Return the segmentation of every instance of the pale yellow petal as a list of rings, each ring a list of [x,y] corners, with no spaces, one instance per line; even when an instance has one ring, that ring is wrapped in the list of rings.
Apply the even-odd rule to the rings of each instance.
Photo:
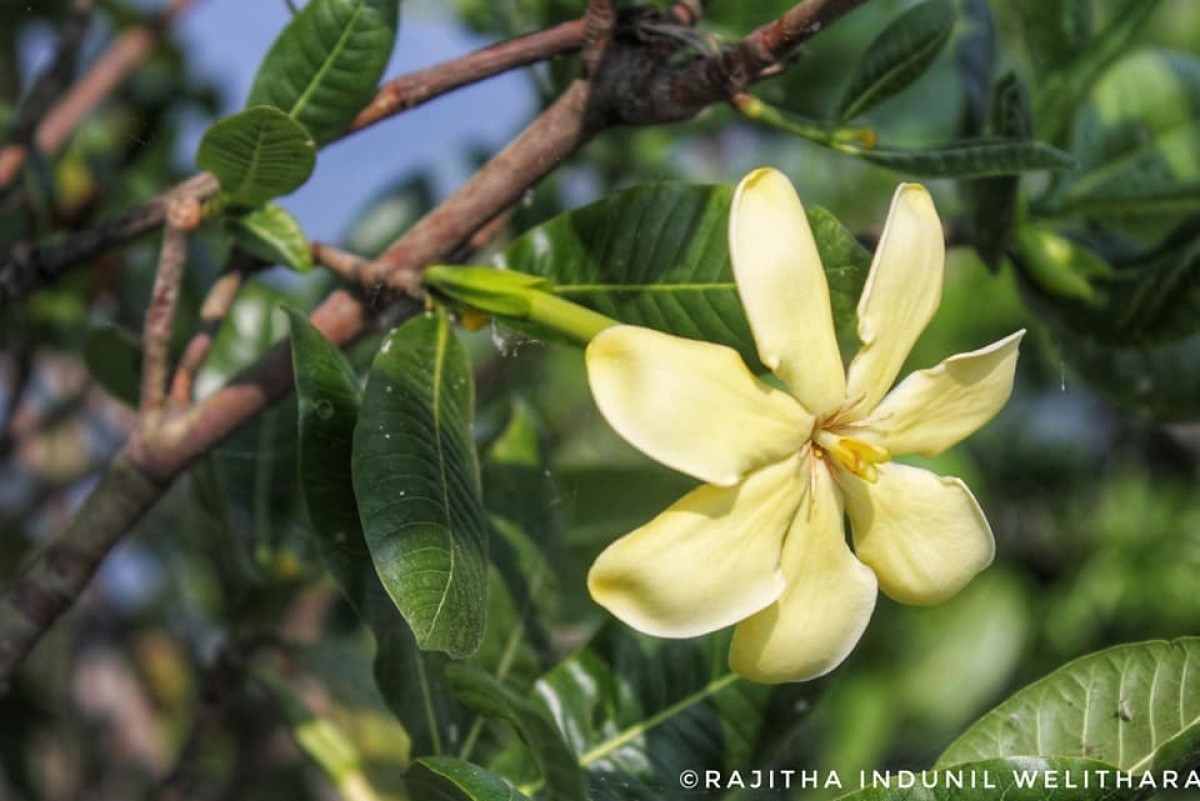
[[[945,248],[942,227],[931,197],[925,188],[916,184],[901,184],[897,190],[857,309],[859,338],[862,344],[847,373],[847,398],[859,399],[855,407],[863,415],[871,411],[892,385],[918,337],[934,314],[940,302],[943,281]]]
[[[892,454],[915,453],[934,457],[973,433],[989,421],[1006,403],[1011,393],[1022,330],[979,350],[950,357],[935,367],[910,374],[887,395],[871,415],[874,442]]]
[[[723,488],[706,485],[688,494],[649,523],[611,544],[597,559],[588,574],[588,588],[593,598],[626,624],[642,632],[661,637],[692,637],[727,627],[775,601],[784,587],[779,568],[783,537],[800,499],[799,457],[795,456],[755,471],[736,487]]]
[[[846,544],[841,498],[824,463],[814,463],[811,490],[802,502],[784,543],[783,570],[787,586],[779,600],[736,626],[730,653],[730,666],[737,674],[761,684],[808,680],[827,673],[843,661],[861,637],[872,614],[877,595],[877,582],[871,570],[856,559]]]
[[[943,477],[918,468],[890,462],[877,466],[877,480],[871,483],[844,471],[839,474],[858,558],[875,572],[882,591],[899,602],[920,605],[934,604],[953,596],[993,560],[994,542],[989,524],[967,486],[960,479]]]
[[[589,382],[599,410],[612,427],[630,443],[663,464],[712,484],[731,486],[756,467],[780,461],[800,448],[811,430],[812,418],[792,397],[754,377],[734,350],[716,344],[681,338],[640,327],[618,325],[596,335],[585,351]]]
[[[730,214],[729,243],[736,283],[754,335],[760,359],[787,385],[795,397],[816,415],[831,411],[844,400],[845,374],[833,326],[829,294],[824,270],[804,209],[789,180],[777,170],[759,169],[746,176],[737,187]]]

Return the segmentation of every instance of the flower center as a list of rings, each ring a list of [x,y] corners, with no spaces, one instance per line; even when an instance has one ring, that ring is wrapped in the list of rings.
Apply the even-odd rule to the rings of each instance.
[[[887,460],[889,455],[884,449],[861,440],[843,436],[829,429],[820,429],[813,434],[814,452],[819,458],[834,459],[846,470],[868,481],[874,482],[877,477],[876,465]]]

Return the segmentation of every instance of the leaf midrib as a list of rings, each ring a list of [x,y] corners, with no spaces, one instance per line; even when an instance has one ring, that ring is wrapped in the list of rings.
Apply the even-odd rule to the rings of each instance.
[[[437,340],[434,358],[434,364],[432,404],[435,446],[437,452],[443,510],[447,524],[451,519],[451,507],[448,493],[449,489],[446,467],[447,459],[443,442],[441,411],[442,380],[446,353],[448,328],[444,320],[439,320]],[[448,598],[456,567],[456,557],[453,536],[447,527],[447,552],[449,556],[447,575],[437,607],[426,632],[426,638],[432,635]]]
[[[351,33],[364,9],[366,4],[366,0],[360,0],[355,6],[334,47],[327,55],[317,72],[309,82],[302,94],[297,98],[292,107],[288,112],[289,117],[295,119],[306,110],[306,106],[325,76],[332,67],[333,62],[337,59],[345,48]],[[314,17],[317,10],[314,6]]]

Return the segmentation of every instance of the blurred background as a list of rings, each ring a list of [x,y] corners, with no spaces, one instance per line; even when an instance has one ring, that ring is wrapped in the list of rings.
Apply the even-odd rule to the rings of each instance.
[[[967,481],[989,517],[997,539],[997,562],[957,598],[931,610],[905,607],[882,598],[864,641],[836,673],[793,692],[789,767],[844,770],[927,767],[966,725],[1015,689],[1076,657],[1116,643],[1200,633],[1199,398],[1186,398],[1164,412],[1143,375],[1106,368],[1084,379],[1039,305],[1038,290],[1007,262],[991,269],[969,247],[952,248],[943,305],[910,360],[919,369],[1027,326],[1013,400],[984,431],[927,465]],[[289,398],[205,457],[108,560],[82,604],[45,639],[19,681],[0,700],[0,800],[154,798],[184,771],[200,777],[204,798],[336,798],[321,772],[294,741],[295,720],[262,687],[227,681],[212,666],[242,634],[308,644],[307,658],[280,668],[307,705],[333,715],[381,763],[405,758],[405,736],[386,712],[370,679],[370,646],[315,555],[296,485],[296,411]],[[0,584],[11,577],[38,542],[62,526],[129,429],[138,358],[134,343],[154,272],[155,242],[127,246],[0,315]],[[29,201],[0,207],[0,246],[112,214],[193,173],[193,149],[210,120],[241,107],[259,61],[291,13],[284,0],[198,0],[159,48],[80,129],[60,156],[35,163],[23,189]],[[605,624],[582,587],[586,566],[607,542],[653,516],[690,487],[688,480],[652,463],[619,440],[597,414],[587,391],[580,352],[490,327],[465,336],[477,373],[477,437],[487,454],[520,414],[532,421],[546,469],[545,528],[554,538],[551,576],[537,601],[555,654],[565,656]],[[310,237],[374,256],[523,126],[579,69],[572,57],[456,92],[329,148],[308,185],[284,201]],[[878,235],[895,183],[905,176],[739,120],[731,109],[714,108],[694,122],[665,128],[609,131],[527,196],[498,241],[615,189],[651,180],[734,182],[754,166],[773,165],[791,176],[807,205],[825,206],[868,244]],[[390,77],[580,14],[573,0],[458,0],[453,4],[406,0]],[[333,277],[272,268],[256,274],[225,322],[196,389],[209,393],[288,331],[278,303],[310,307],[336,284]],[[855,61],[889,19],[911,3],[875,0],[806,45],[796,67],[755,93],[801,115],[827,115]],[[965,22],[926,76],[864,119],[891,145],[950,141],[967,113],[957,59],[971,28]],[[58,0],[4,1],[0,9],[0,123],[10,118],[24,90],[53,55],[66,4]],[[1128,53],[1157,49],[1200,60],[1200,3],[1164,0]],[[228,247],[217,233],[193,240],[178,327],[181,347]],[[744,34],[786,4],[713,0],[705,29],[716,39]],[[83,63],[156,5],[101,2]],[[1008,4],[994,3],[999,59],[1008,68],[1030,72],[1021,19]],[[953,243],[968,206],[960,181],[930,182]],[[221,702],[220,719],[193,748],[191,734],[213,698]],[[530,684],[537,662],[516,667],[513,680]],[[1200,369],[1190,356],[1168,380]],[[362,366],[374,351],[366,342],[353,354]],[[1097,2],[1098,28],[1112,3]],[[1024,178],[1035,193],[1046,177]]]

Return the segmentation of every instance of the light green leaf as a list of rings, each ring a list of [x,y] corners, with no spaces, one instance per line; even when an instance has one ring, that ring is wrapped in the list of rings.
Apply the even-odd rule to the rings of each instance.
[[[90,374],[105,391],[128,406],[136,408],[139,402],[143,352],[141,341],[135,334],[113,324],[104,324],[92,330],[84,343],[83,358]]]
[[[308,241],[295,218],[281,207],[271,202],[247,213],[228,218],[228,228],[235,241],[250,254],[271,264],[280,264],[301,272],[306,272],[311,269],[313,262]]]
[[[837,801],[957,801],[964,798],[1002,799],[1006,801],[1135,801],[1147,795],[1136,787],[1116,788],[1117,772],[1111,765],[1093,759],[1075,758],[1021,757],[983,760],[927,772],[895,772],[886,783],[882,776],[876,784],[840,797]]]
[[[513,726],[536,760],[543,776],[547,800],[552,801],[586,801],[588,796],[585,778],[576,761],[575,755],[565,741],[551,718],[541,706],[519,696],[487,674],[464,665],[453,665],[446,671],[458,698],[481,714],[506,721]]]
[[[837,149],[878,165],[914,176],[930,178],[978,178],[991,176],[1010,175],[1039,170],[1066,171],[1075,169],[1077,162],[1068,154],[1041,142],[1020,138],[982,138],[954,142],[922,149],[879,148],[871,149],[852,143],[837,144]]]
[[[1086,41],[1086,46],[1078,47],[1078,52],[1063,61],[1061,68],[1043,77],[1037,84],[1038,90],[1034,100],[1034,120],[1038,137],[1056,143],[1062,142],[1078,103],[1110,64],[1129,51],[1130,44],[1159,5],[1159,0],[1125,0],[1113,14],[1110,22],[1099,35]],[[1068,24],[1080,25],[1082,21]]]
[[[1200,126],[1193,111],[1200,102],[1200,57],[1184,53],[1153,50],[1134,53],[1107,70],[1081,109],[1075,125],[1072,147],[1080,162],[1080,173],[1070,176],[1046,202],[1051,209],[1081,213],[1110,220],[1148,223],[1152,234],[1175,223],[1181,215],[1200,211]]]
[[[417,760],[408,771],[406,783],[412,797],[428,801],[527,801],[527,797],[500,778],[478,766],[464,760],[444,757],[431,757]]]
[[[421,654],[407,625],[377,575],[361,525],[351,478],[353,435],[362,399],[358,379],[345,356],[323,337],[301,313],[288,309],[291,325],[293,362],[299,408],[299,471],[301,487],[315,539],[322,558],[361,619],[371,628],[376,638],[375,679],[390,708],[406,727],[415,754],[437,753],[456,744],[451,736],[462,714],[443,687],[439,663]]]
[[[306,129],[279,110],[266,106],[256,106],[215,122],[204,135],[197,150],[196,163],[199,168],[212,172],[218,180],[224,193],[234,205],[259,206],[276,197],[288,194],[303,185],[311,174],[315,164],[316,148]]]
[[[393,49],[397,27],[399,0],[311,0],[292,19],[273,45],[258,71],[247,102],[248,106],[263,105],[274,106],[307,128],[320,146],[338,137],[372,97]]]
[[[956,20],[956,12],[952,0],[926,0],[909,9],[894,20],[871,44],[856,65],[836,116],[837,121],[844,122],[859,116],[880,102],[900,92],[923,74],[949,40]]]
[[[526,232],[506,249],[500,260],[505,267],[552,280],[555,294],[626,323],[648,326],[681,336],[718,342],[738,349],[749,364],[758,364],[755,347],[733,280],[727,245],[728,214],[733,188],[658,182],[620,191],[587,206],[561,215]],[[826,268],[839,274],[829,276],[835,309],[853,309],[870,259],[848,259],[845,230],[828,225],[829,213],[812,210],[810,216]]]
[[[982,717],[941,755],[938,767],[1013,755],[1093,758],[1136,774],[1147,771],[1186,770],[1200,766],[1200,638],[1183,638],[1169,642],[1155,641],[1118,646],[1080,658],[1023,689]]]
[[[444,314],[417,317],[387,335],[372,365],[354,437],[353,480],[366,539],[381,580],[424,650],[442,651],[457,659],[476,651],[483,635],[486,604],[486,527],[479,480],[479,469],[472,436],[473,388],[469,363]]]

